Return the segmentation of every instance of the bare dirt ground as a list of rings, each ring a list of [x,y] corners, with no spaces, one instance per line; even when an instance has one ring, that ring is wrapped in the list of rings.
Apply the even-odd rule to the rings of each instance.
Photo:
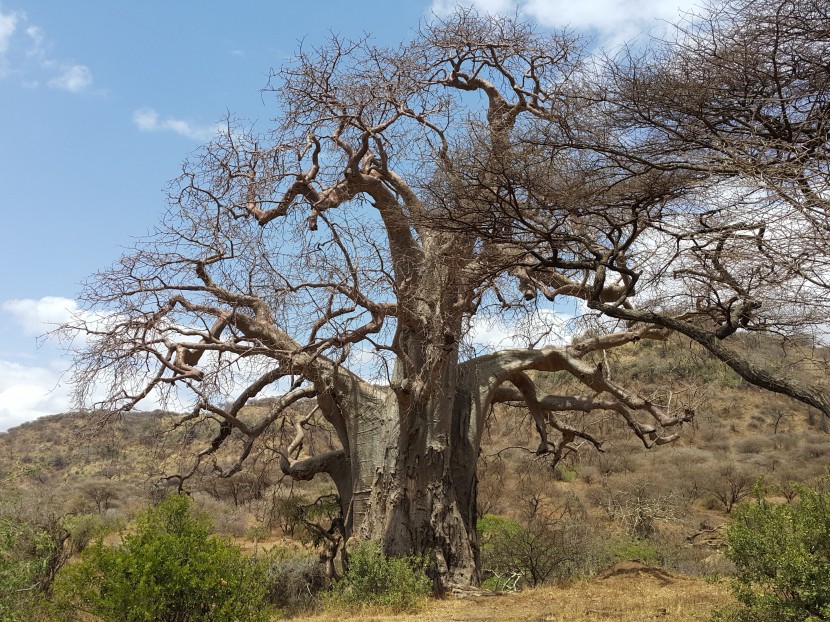
[[[671,576],[669,581],[649,574],[632,572],[577,582],[564,587],[544,587],[510,595],[455,598],[431,601],[418,613],[398,615],[368,610],[357,612],[330,611],[312,617],[294,618],[295,622],[361,621],[366,622],[547,622],[643,622],[653,620],[688,622],[709,620],[713,609],[733,604],[726,581],[708,582],[703,579]]]

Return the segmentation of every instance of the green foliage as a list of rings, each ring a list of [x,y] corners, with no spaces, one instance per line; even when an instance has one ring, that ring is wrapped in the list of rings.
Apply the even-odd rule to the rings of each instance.
[[[558,481],[567,483],[571,483],[576,480],[577,476],[577,472],[574,470],[563,464],[560,464],[555,467],[554,472],[554,478]]]
[[[484,576],[482,587],[498,592],[512,590],[516,588],[521,577],[520,563],[510,542],[522,537],[524,530],[517,522],[506,517],[492,514],[487,514],[477,521],[477,530],[479,534]]]
[[[268,614],[263,605],[265,591],[262,567],[248,558],[237,548],[210,534],[210,526],[205,519],[194,515],[187,497],[174,494],[156,507],[148,509],[137,518],[135,532],[124,536],[121,546],[106,547],[100,539],[82,552],[80,562],[63,569],[55,585],[55,598],[66,606],[90,612],[104,621],[123,622],[173,621],[178,622],[252,620],[267,620]]]
[[[652,543],[645,540],[637,539],[627,539],[614,543],[611,547],[611,551],[616,561],[637,561],[650,566],[659,565],[661,560],[661,556],[658,550]]]
[[[65,518],[54,512],[48,500],[28,498],[16,495],[0,500],[0,621],[9,622],[42,620],[48,618],[49,604],[46,597],[50,590],[55,574],[68,558],[67,549],[64,545],[70,535],[64,526]]]
[[[376,542],[361,542],[350,553],[348,570],[343,579],[335,583],[327,599],[328,606],[335,607],[359,608],[366,606],[380,606],[397,612],[417,610],[431,590],[432,582],[425,574],[426,559],[416,557],[387,557]]]
[[[755,504],[738,507],[727,533],[728,550],[727,555],[737,568],[733,590],[742,608],[721,614],[721,619],[731,619],[743,622],[811,622],[830,619],[830,492],[805,488],[801,488],[799,503],[774,505],[762,500]]]
[[[477,529],[483,546],[501,538],[519,534],[523,528],[515,521],[503,516],[491,514],[487,514],[477,521]]]
[[[47,532],[31,524],[11,520],[8,516],[2,516],[0,520],[0,621],[13,622],[32,619],[31,608],[39,604],[50,574],[50,563],[56,552],[56,544]]]

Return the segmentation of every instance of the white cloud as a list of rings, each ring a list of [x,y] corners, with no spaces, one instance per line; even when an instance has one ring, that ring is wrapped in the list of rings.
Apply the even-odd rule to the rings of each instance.
[[[11,44],[11,40],[17,28],[19,17],[19,13],[11,13],[5,14],[0,11],[0,78],[5,77],[9,72],[9,61],[7,57],[7,53]]]
[[[595,33],[599,47],[609,48],[630,40],[642,33],[651,32],[658,35],[671,23],[676,21],[681,14],[700,5],[699,0],[477,0],[466,0],[460,4],[467,6],[474,6],[483,13],[509,15],[519,14],[535,20],[543,26],[554,28],[568,28]],[[431,10],[438,15],[446,15],[454,10],[458,3],[450,0],[433,0]]]
[[[78,311],[77,302],[67,298],[51,296],[38,299],[22,299],[10,300],[0,303],[0,310],[18,327],[16,332],[24,338],[6,343],[6,350],[0,356],[0,431],[38,417],[67,411],[71,406],[70,388],[61,383],[62,372],[67,365],[67,361],[56,358],[60,353],[48,341],[39,343],[33,338],[42,336],[68,320]],[[9,322],[8,318],[2,318],[3,323]]]
[[[6,53],[9,47],[12,36],[16,29],[19,19],[19,14],[13,13],[4,14],[0,11],[0,56]]]
[[[88,311],[81,309],[75,300],[56,296],[47,296],[39,299],[14,299],[0,303],[0,311],[7,313],[11,316],[12,322],[20,327],[24,336],[39,338],[38,346],[48,352],[66,352],[70,349],[81,347],[88,342],[89,336],[81,327],[85,327],[93,331],[105,331],[113,321],[117,321],[119,317],[111,312],[99,311]],[[52,333],[62,325],[72,325],[76,327],[59,333]],[[27,353],[17,353],[10,358],[18,359]],[[7,359],[9,354],[3,354]]]
[[[75,300],[57,296],[47,296],[39,299],[22,299],[8,300],[0,303],[0,311],[7,316],[25,339],[5,344],[6,349],[0,355],[0,431],[38,417],[64,412],[72,408],[72,387],[64,373],[70,365],[69,358],[61,358],[61,352],[50,339],[37,344],[33,338],[42,336],[63,324],[75,320],[88,323],[95,329],[102,327],[116,316],[102,312],[83,311]],[[101,387],[95,387],[89,403],[105,398],[105,381]],[[151,395],[141,404],[144,409],[151,409],[160,405],[157,396]],[[73,346],[80,347],[87,338],[83,333],[77,333],[73,340]]]
[[[70,374],[66,373],[67,362],[60,359],[39,364],[25,364],[0,359],[0,433],[25,422],[45,416],[68,412],[76,407],[73,401],[73,387],[70,381]],[[190,403],[179,402],[174,392],[166,402],[155,390],[138,405],[141,410],[148,411],[161,408],[181,412],[190,407]],[[95,388],[89,398],[88,407],[106,397],[106,386],[100,386]]]
[[[0,309],[11,314],[15,322],[20,325],[26,335],[33,336],[39,336],[54,329],[59,325],[68,321],[79,312],[78,306],[75,300],[61,297],[48,296],[38,299],[18,299],[6,301],[0,304]]]
[[[154,131],[159,129],[159,114],[154,109],[146,108],[137,109],[133,114],[133,122],[141,131]]]
[[[36,25],[29,23],[27,15],[21,11],[6,13],[0,12],[0,78],[12,75],[17,77],[25,88],[36,88],[45,82],[50,87],[73,93],[86,92],[93,82],[92,72],[86,65],[60,58],[56,58],[50,54],[51,47],[43,29]]]
[[[25,31],[29,39],[30,46],[26,53],[27,56],[32,57],[37,57],[43,61],[45,58],[46,49],[45,48],[45,35],[43,30],[36,26],[28,26]]]
[[[56,88],[74,93],[79,93],[87,89],[93,83],[92,74],[88,67],[84,65],[73,65],[64,69],[61,74],[51,79],[48,83],[50,87]]]
[[[543,25],[558,28],[569,27],[581,30],[590,29],[598,31],[602,43],[606,46],[623,43],[642,33],[652,32],[657,35],[666,28],[667,24],[677,21],[681,11],[688,10],[698,5],[697,0],[584,0],[580,2],[566,2],[562,0],[528,0],[522,10]]]
[[[144,107],[133,111],[133,122],[139,130],[147,132],[159,132],[170,131],[187,138],[206,142],[217,134],[217,125],[198,125],[186,120],[173,117],[162,118],[154,108]]]
[[[0,360],[0,431],[42,416],[54,414],[68,410],[70,403],[70,390],[64,385],[60,384],[61,373],[46,366],[29,366]]]
[[[568,342],[572,335],[571,321],[575,318],[570,314],[556,311],[552,309],[539,308],[518,317],[508,317],[501,313],[495,313],[491,315],[476,315],[471,320],[468,339],[477,351],[493,352],[502,349],[535,347],[539,348],[547,346],[562,345]]]

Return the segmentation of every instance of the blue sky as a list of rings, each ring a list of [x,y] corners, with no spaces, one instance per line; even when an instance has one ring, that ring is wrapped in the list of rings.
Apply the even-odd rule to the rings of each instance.
[[[0,0],[0,117],[3,125],[0,154],[0,369],[0,431],[34,417],[69,410],[68,389],[60,377],[68,362],[56,345],[37,337],[66,317],[85,277],[115,261],[122,251],[154,226],[165,207],[163,191],[167,181],[177,176],[182,160],[210,136],[215,124],[228,113],[266,127],[275,110],[266,94],[260,93],[271,67],[280,67],[303,40],[305,45],[319,44],[330,31],[354,37],[371,32],[379,43],[393,43],[407,38],[420,21],[455,6],[450,0],[364,0],[359,3],[325,0],[301,2],[250,0],[232,3],[209,0],[146,1],[78,0]],[[610,46],[676,18],[677,10],[694,6],[690,0],[581,0],[481,0],[476,3],[481,11],[521,13],[546,28],[572,25]]]

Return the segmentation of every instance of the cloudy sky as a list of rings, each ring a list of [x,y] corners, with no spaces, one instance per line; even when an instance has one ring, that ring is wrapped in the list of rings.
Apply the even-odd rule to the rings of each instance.
[[[279,66],[299,44],[315,45],[331,31],[354,37],[371,32],[381,44],[404,40],[420,20],[451,10],[456,0],[365,0],[358,4],[332,0],[301,2],[250,0],[232,4],[213,0],[179,0],[175,2],[113,2],[109,0],[0,0],[0,117],[3,123],[0,163],[0,431],[34,417],[70,409],[63,373],[69,363],[60,349],[42,335],[76,308],[75,298],[85,277],[107,266],[157,222],[165,207],[163,191],[167,181],[177,176],[181,161],[211,135],[216,123],[228,113],[250,120],[263,130],[274,112],[267,95],[260,94],[270,68]],[[573,27],[611,46],[644,32],[655,32],[695,3],[685,0],[478,0],[480,10],[523,15],[547,28]]]

